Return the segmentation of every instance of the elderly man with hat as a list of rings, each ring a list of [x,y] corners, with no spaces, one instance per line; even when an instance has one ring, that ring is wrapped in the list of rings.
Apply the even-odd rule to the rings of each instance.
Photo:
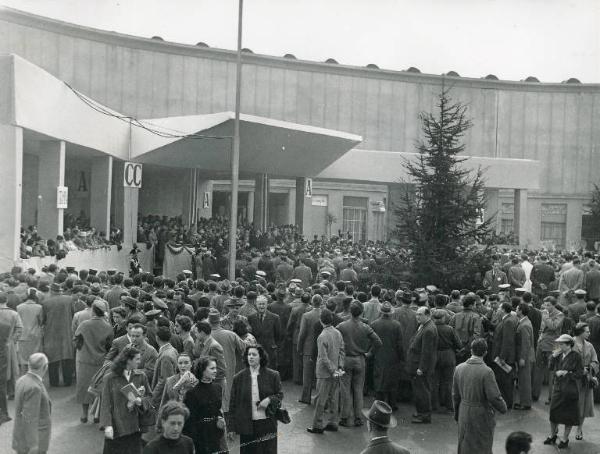
[[[240,298],[230,298],[226,303],[226,314],[221,320],[221,325],[224,329],[228,330],[233,331],[235,323],[240,320],[243,321],[249,332],[251,329],[246,316],[240,315],[240,308],[244,305],[244,301]]]
[[[51,295],[42,302],[45,322],[44,331],[44,352],[49,360],[48,369],[50,385],[55,387],[59,386],[59,375],[62,368],[63,386],[70,386],[72,382],[74,373],[74,354],[72,341],[73,335],[71,324],[74,315],[73,310],[73,301],[71,296],[62,294],[62,289],[60,284],[54,283],[51,286]]]
[[[360,452],[362,454],[411,454],[407,449],[391,441],[388,435],[388,429],[396,427],[397,423],[396,419],[392,414],[392,409],[387,403],[376,399],[369,410],[361,409],[362,412],[367,421],[367,427],[371,438],[367,448]]]
[[[396,403],[397,395],[397,387],[400,380],[400,373],[404,359],[402,327],[400,323],[392,318],[392,313],[393,309],[390,302],[387,301],[380,305],[380,317],[371,323],[372,330],[383,340],[383,345],[375,352],[374,359],[374,372],[373,383],[377,399],[387,402],[394,410],[397,409]]]
[[[256,313],[257,312],[256,305],[256,301],[259,294],[255,291],[252,290],[247,292],[246,297],[246,301],[239,311],[239,314],[247,318]]]

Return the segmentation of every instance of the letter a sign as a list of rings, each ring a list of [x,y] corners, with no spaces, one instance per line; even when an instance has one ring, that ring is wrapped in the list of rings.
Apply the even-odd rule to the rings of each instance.
[[[142,164],[130,162],[125,162],[124,166],[123,183],[124,187],[138,188],[142,188]]]
[[[313,187],[313,182],[311,178],[306,178],[305,183],[305,189],[304,194],[305,192],[305,197],[310,198],[312,197]]]

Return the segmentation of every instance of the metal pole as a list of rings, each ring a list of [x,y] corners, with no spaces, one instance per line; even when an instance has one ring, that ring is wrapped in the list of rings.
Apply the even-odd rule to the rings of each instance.
[[[239,0],[238,23],[237,57],[236,62],[236,86],[235,109],[234,132],[233,144],[231,156],[231,198],[230,215],[229,238],[229,260],[228,273],[230,281],[235,279],[235,267],[237,243],[237,222],[238,200],[239,174],[240,125],[240,117],[242,62],[241,61],[242,36],[242,22],[243,0]]]

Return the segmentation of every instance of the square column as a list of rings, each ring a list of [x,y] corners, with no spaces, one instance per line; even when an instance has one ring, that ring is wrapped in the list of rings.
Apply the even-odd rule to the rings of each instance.
[[[267,174],[261,174],[255,178],[254,223],[257,228],[264,231],[268,226],[268,210],[269,182],[269,178]]]
[[[248,192],[247,205],[247,223],[252,224],[254,220],[255,195],[254,191],[250,191]]]
[[[311,202],[310,198],[306,197],[304,192],[307,178],[305,177],[296,178],[295,199],[295,225],[298,226],[301,234],[304,233],[304,215],[309,212]]]
[[[139,188],[124,187],[123,175],[124,169],[124,161],[114,161],[113,166],[113,170],[115,177],[113,182],[114,194],[113,208],[114,212],[114,224],[122,229],[123,243],[123,248],[130,248],[137,240],[138,207],[139,197]]]
[[[519,243],[522,246],[528,244],[527,225],[527,195],[528,193],[527,189],[514,189],[514,232],[518,235]]]
[[[57,235],[63,235],[63,223],[64,209],[57,208],[57,186],[64,186],[65,164],[65,141],[48,140],[40,142],[40,149],[38,179],[38,189],[39,193],[38,204],[38,232],[43,238],[50,239],[55,239]]]
[[[295,190],[293,189],[289,189],[287,196],[287,219],[286,223],[290,225],[293,225],[295,220],[295,204],[296,200],[295,195]]]
[[[90,198],[90,223],[92,227],[96,228],[99,234],[103,232],[105,240],[110,238],[110,224],[112,176],[113,160],[112,156],[103,156],[101,157],[96,157],[92,159],[91,173]]]
[[[0,205],[3,211],[0,220],[0,264],[3,268],[9,269],[13,261],[20,258],[20,236],[22,192],[23,157],[23,128],[7,125],[0,125],[0,148],[2,155],[2,164],[0,168],[0,181],[2,181],[2,189],[0,193]]]

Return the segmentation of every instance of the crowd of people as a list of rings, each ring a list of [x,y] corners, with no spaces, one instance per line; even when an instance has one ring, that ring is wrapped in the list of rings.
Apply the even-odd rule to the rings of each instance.
[[[62,235],[57,235],[55,239],[45,239],[38,232],[36,226],[31,225],[26,228],[21,228],[20,242],[20,258],[25,259],[33,257],[55,257],[59,260],[65,258],[69,252],[81,250],[91,250],[110,247],[112,245],[120,245],[121,241],[121,234],[119,229],[111,229],[110,239],[107,240],[103,232],[99,232],[94,228],[81,229],[76,226],[72,227],[66,226]]]
[[[316,436],[345,427],[367,426],[373,440],[365,452],[378,452],[381,443],[393,443],[386,437],[399,405],[415,406],[413,424],[432,424],[437,413],[450,413],[458,423],[458,453],[492,453],[495,412],[530,411],[534,402],[542,398],[549,408],[549,434],[544,443],[568,447],[572,428],[576,428],[576,440],[584,439],[584,419],[594,416],[594,402],[598,402],[598,352],[600,348],[600,268],[593,254],[564,255],[516,251],[493,256],[493,267],[484,273],[479,289],[411,288],[410,283],[390,290],[372,281],[366,291],[359,288],[360,274],[367,272],[383,250],[374,245],[354,245],[350,240],[331,243],[302,241],[293,228],[281,227],[259,237],[267,243],[253,243],[252,229],[244,230],[243,266],[236,266],[236,280],[224,279],[216,263],[221,254],[223,222],[208,220],[199,231],[198,252],[203,258],[173,279],[142,271],[128,276],[116,270],[78,270],[50,265],[40,272],[16,268],[0,277],[0,345],[7,347],[0,350],[0,423],[10,420],[5,397],[14,395],[18,409],[32,392],[47,397],[41,378],[47,370],[51,387],[76,384],[77,401],[82,405],[81,423],[96,422],[105,434],[104,453],[227,453],[238,433],[241,453],[277,453],[277,423],[290,421],[285,408],[281,382],[289,380],[302,388],[300,402],[314,407],[314,419],[308,431]],[[18,452],[47,451],[50,438],[50,408],[46,418],[27,419],[32,415],[17,410],[12,447]],[[527,452],[532,438],[525,433],[515,433],[507,441],[513,452]],[[143,223],[150,236],[160,237],[165,221],[148,217]],[[371,409],[364,408],[363,397],[371,392],[376,399]],[[172,232],[183,232],[179,224],[166,222]],[[542,396],[544,382],[549,383],[548,394]],[[409,452],[394,444],[395,452]]]

